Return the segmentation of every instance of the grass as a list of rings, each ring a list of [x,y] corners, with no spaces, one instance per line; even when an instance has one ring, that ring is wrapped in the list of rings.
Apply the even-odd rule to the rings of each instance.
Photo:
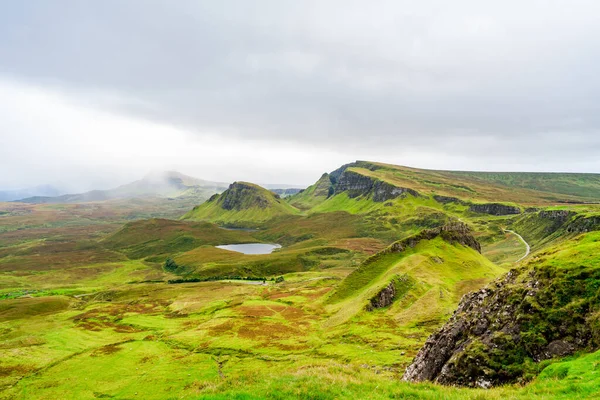
[[[226,230],[204,221],[155,219],[126,221],[160,214],[161,203],[128,204],[114,203],[75,205],[2,205],[0,236],[0,399],[108,398],[271,399],[297,398],[316,399],[360,398],[491,399],[593,398],[599,387],[600,353],[580,354],[549,365],[531,384],[501,387],[486,391],[401,382],[401,375],[431,333],[444,323],[464,293],[477,289],[504,272],[524,251],[522,242],[501,230],[520,218],[474,215],[461,203],[440,204],[428,196],[434,192],[467,199],[547,205],[555,199],[583,199],[584,192],[547,195],[546,188],[521,189],[516,182],[490,182],[479,176],[459,177],[440,171],[425,171],[365,163],[353,169],[392,183],[415,188],[427,196],[398,198],[381,204],[364,197],[350,199],[343,193],[326,198],[328,176],[288,202],[269,197],[270,208],[222,211],[215,200],[190,216],[223,224],[261,226],[259,231]],[[405,253],[369,258],[393,242],[457,218],[471,225],[483,246],[483,254],[436,239],[423,242]],[[565,245],[552,240],[531,256],[531,264],[571,272],[583,265],[596,265],[598,236],[591,233]],[[170,285],[165,282],[176,277],[160,268],[165,258],[170,256],[196,276],[251,275],[284,276],[284,282],[250,286],[241,282],[201,282]],[[284,248],[269,255],[245,255],[217,249],[213,245],[247,242],[281,243]],[[406,283],[391,306],[366,312],[365,304],[386,285],[402,278]],[[597,211],[593,205],[568,206],[563,204],[555,207],[594,216]],[[175,218],[181,204],[163,212]]]
[[[493,173],[426,170],[373,162],[363,162],[351,167],[352,171],[377,178],[397,186],[411,188],[424,195],[434,194],[460,198],[464,200],[482,200],[490,202],[510,202],[523,205],[534,204],[550,204],[560,202],[596,202],[600,195],[600,174],[554,174],[532,173]]]

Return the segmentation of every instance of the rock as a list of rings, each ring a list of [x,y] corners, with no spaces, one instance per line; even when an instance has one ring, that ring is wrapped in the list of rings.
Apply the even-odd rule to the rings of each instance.
[[[550,358],[558,356],[562,357],[573,354],[576,348],[573,344],[570,343],[563,340],[554,340],[549,344],[544,352],[544,358]]]
[[[461,222],[452,222],[443,226],[435,228],[423,230],[418,234],[402,240],[395,242],[383,252],[402,252],[408,247],[414,247],[423,240],[431,240],[440,237],[452,244],[458,243],[468,247],[470,247],[479,252],[481,252],[481,245],[472,235],[470,228],[465,224]]]
[[[439,195],[435,195],[434,194],[433,199],[439,203],[443,204],[447,204],[454,203],[463,205],[468,203],[464,201],[454,197],[444,196]]]
[[[580,215],[573,220],[566,228],[566,231],[570,233],[583,233],[593,231],[600,230],[600,216],[596,215],[594,216],[586,216]]]
[[[527,369],[529,358],[537,362],[555,357],[562,357],[580,350],[592,351],[600,346],[600,334],[594,312],[600,305],[600,299],[594,295],[600,276],[600,269],[576,270],[567,273],[564,269],[546,266],[537,268],[514,270],[480,290],[463,296],[457,309],[447,323],[437,332],[431,335],[405,372],[403,379],[407,381],[432,381],[441,384],[484,388],[521,381]],[[561,317],[560,324],[556,322],[557,315]]]
[[[375,297],[371,299],[369,305],[367,306],[367,310],[370,311],[377,308],[384,308],[392,304],[396,293],[396,289],[394,283],[390,282],[387,286],[378,293]]]
[[[480,213],[488,214],[497,216],[508,215],[520,214],[521,210],[520,208],[499,203],[487,203],[483,204],[474,204],[469,207],[469,211]]]
[[[372,196],[374,202],[384,202],[396,198],[405,194],[410,194],[414,196],[419,196],[419,193],[412,189],[395,186],[389,183],[349,170],[344,170],[335,180],[333,194],[347,193],[348,197],[353,198],[361,196]]]

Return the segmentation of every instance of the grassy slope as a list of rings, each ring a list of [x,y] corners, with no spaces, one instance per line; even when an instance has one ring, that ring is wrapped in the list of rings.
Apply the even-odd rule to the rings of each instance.
[[[304,209],[304,210],[312,208],[327,199],[329,195],[329,191],[331,184],[330,179],[328,174],[324,174],[316,183],[310,186],[303,191],[291,197],[290,198],[290,204],[300,209]]]
[[[121,252],[134,259],[152,256],[156,257],[169,255],[190,250],[203,245],[212,245],[257,242],[249,233],[250,232],[226,230],[207,222],[188,222],[159,219],[137,221],[127,224],[121,229],[100,242],[107,248]]]
[[[439,323],[455,308],[461,296],[471,289],[480,287],[505,271],[473,250],[459,245],[455,246],[449,244],[440,238],[423,241],[414,248],[400,253],[383,254],[369,259],[345,279],[328,299],[328,303],[332,304],[331,309],[337,312],[328,323],[338,324],[359,313],[367,304],[369,299],[373,297],[395,277],[402,277],[412,282],[409,290],[405,292],[396,305],[390,311],[403,320],[411,324],[428,323]],[[424,303],[427,307],[423,308]]]
[[[522,204],[550,204],[562,201],[587,202],[600,200],[600,176],[596,174],[546,174],[524,173],[499,173],[491,174],[475,172],[463,173],[464,172],[426,170],[378,163],[362,162],[356,167],[351,167],[352,171],[380,179],[397,186],[411,188],[425,195],[434,194],[456,197],[467,200],[497,202],[497,201]]]
[[[398,378],[427,337],[451,311],[462,293],[477,288],[502,271],[471,250],[435,240],[418,246],[409,254],[384,260],[366,281],[344,281],[369,254],[430,224],[438,224],[449,215],[470,221],[484,240],[484,253],[500,255],[499,262],[516,259],[523,246],[499,230],[506,218],[471,216],[463,205],[442,205],[430,199],[409,197],[392,201],[390,207],[361,198],[349,199],[342,193],[316,205],[307,216],[285,213],[263,223],[265,229],[257,232],[226,231],[205,223],[157,222],[156,229],[143,225],[107,240],[103,245],[133,257],[170,254],[183,263],[197,267],[201,273],[213,274],[246,269],[271,273],[288,271],[283,284],[263,286],[221,282],[174,285],[142,282],[171,278],[158,265],[124,259],[114,262],[81,259],[81,264],[69,262],[77,248],[65,247],[61,269],[3,271],[0,282],[0,295],[24,289],[36,291],[33,298],[0,300],[0,398],[59,398],[67,393],[79,399],[113,396],[117,398],[326,398],[552,398],[591,397],[600,384],[597,374],[600,355],[594,354],[570,359],[550,367],[531,385],[500,388],[487,391],[401,383]],[[34,240],[47,232],[40,230],[30,236],[15,230],[0,236],[0,242],[9,244],[9,250],[0,249],[0,264],[7,263],[17,249],[32,263],[37,253],[46,261],[55,250]],[[418,283],[389,308],[365,312],[364,303],[392,277],[408,273]],[[284,243],[284,249],[268,256],[246,256],[215,249],[209,244],[247,240]],[[442,194],[463,193],[466,189],[444,183],[439,185]],[[329,305],[329,293],[337,288],[348,295]],[[593,253],[595,246],[592,241],[569,255]],[[77,232],[65,230],[59,233],[78,243]],[[503,192],[488,183],[487,195]],[[107,250],[95,244],[90,253]],[[550,262],[554,255],[548,252],[543,262]],[[528,193],[519,190],[514,196],[521,198]],[[421,182],[425,187],[436,188],[436,184]],[[72,296],[93,293],[80,299]]]

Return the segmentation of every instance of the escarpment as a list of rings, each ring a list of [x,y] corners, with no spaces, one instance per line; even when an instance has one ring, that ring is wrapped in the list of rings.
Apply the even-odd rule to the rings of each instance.
[[[384,202],[396,198],[405,194],[409,194],[413,196],[419,196],[418,192],[409,188],[398,187],[389,183],[349,170],[345,170],[337,179],[333,187],[333,193],[338,194],[344,192],[348,194],[348,197],[353,198],[364,195],[371,195],[374,202]]]
[[[427,229],[422,231],[418,234],[394,243],[383,252],[402,252],[408,247],[415,247],[421,240],[431,240],[439,237],[452,244],[459,244],[470,247],[478,252],[481,252],[481,245],[473,236],[470,228],[465,224],[461,222],[452,222],[443,226],[431,229]]]
[[[469,207],[469,211],[486,214],[498,216],[505,215],[511,215],[520,214],[521,210],[519,207],[511,206],[499,203],[485,203],[483,204],[473,204]]]
[[[465,295],[450,320],[436,333],[430,336],[402,377],[408,381],[433,381],[441,384],[488,388],[496,385],[529,380],[537,371],[537,362],[559,356],[569,355],[578,350],[594,350],[600,346],[600,326],[599,322],[600,298],[598,287],[600,280],[600,268],[582,266],[570,269],[545,266],[528,269],[513,270],[484,289]]]

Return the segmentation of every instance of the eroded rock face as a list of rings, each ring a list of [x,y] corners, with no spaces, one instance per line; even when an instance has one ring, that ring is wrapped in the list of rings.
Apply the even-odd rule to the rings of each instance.
[[[336,194],[344,192],[348,194],[348,197],[353,198],[372,195],[373,201],[378,202],[383,202],[394,199],[407,193],[418,197],[419,193],[409,188],[398,187],[383,181],[348,170],[344,170],[335,180],[333,191]]]
[[[465,295],[450,320],[437,332],[430,336],[405,373],[403,379],[409,381],[433,381],[441,384],[488,388],[492,386],[526,380],[528,376],[528,358],[536,362],[558,356],[565,356],[583,349],[590,351],[599,347],[598,318],[594,312],[600,305],[600,300],[593,294],[600,276],[600,269],[589,268],[573,271],[550,267],[537,269],[513,270],[484,289]]]
[[[457,204],[463,204],[461,205],[467,204],[466,202],[457,198],[453,197],[439,195],[435,195],[434,194],[433,199],[439,203],[444,204],[456,203]]]
[[[521,209],[517,207],[507,205],[498,203],[489,203],[485,204],[474,204],[469,207],[469,210],[473,212],[486,214],[498,216],[505,215],[513,215],[521,213]]]
[[[479,252],[481,252],[481,245],[473,236],[469,227],[465,224],[461,222],[453,222],[437,228],[423,230],[418,234],[392,244],[387,250],[391,252],[402,252],[408,247],[415,247],[421,240],[431,240],[437,237],[441,237],[445,240],[453,244],[458,243],[470,247]]]
[[[600,216],[588,216],[590,217],[583,216],[579,216],[569,224],[566,229],[568,233],[583,233],[593,231],[600,230]]]
[[[366,307],[370,311],[377,308],[384,308],[392,304],[395,298],[396,293],[396,289],[394,283],[390,282],[387,286],[380,291],[375,297],[370,300],[370,304]]]

